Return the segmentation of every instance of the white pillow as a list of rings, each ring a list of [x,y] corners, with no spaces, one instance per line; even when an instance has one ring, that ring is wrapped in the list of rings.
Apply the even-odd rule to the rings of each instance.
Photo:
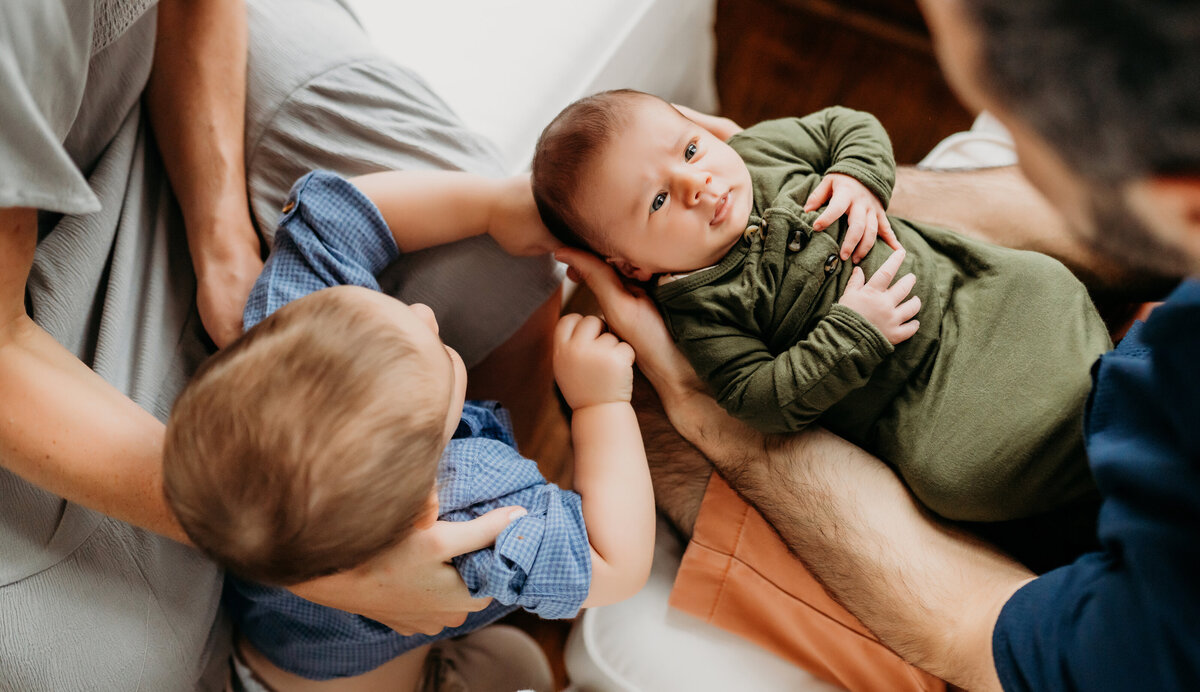
[[[811,692],[822,692],[839,689],[814,678],[810,673],[739,637],[668,607],[667,603],[684,547],[661,518],[657,530],[654,563],[648,583],[635,597],[614,605],[586,610],[570,634],[565,653],[566,670],[576,692],[670,692],[676,690],[694,692],[741,690]]]

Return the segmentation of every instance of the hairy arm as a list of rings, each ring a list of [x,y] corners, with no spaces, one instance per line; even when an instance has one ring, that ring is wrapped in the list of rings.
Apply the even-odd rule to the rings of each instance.
[[[259,241],[251,221],[247,197],[244,158],[244,119],[247,37],[245,0],[164,0],[159,3],[156,51],[146,94],[148,112],[171,184],[183,213],[189,248],[197,277],[197,306],[206,329],[218,346],[230,342],[241,333],[241,312],[250,288],[262,267]]]
[[[909,661],[957,685],[973,689],[1000,689],[992,658],[991,634],[1001,607],[1016,590],[1034,575],[989,545],[942,524],[923,511],[897,477],[883,463],[832,434],[818,430],[787,436],[766,436],[728,416],[705,391],[671,341],[654,308],[646,298],[626,289],[610,268],[584,252],[560,251],[557,255],[595,292],[610,325],[634,347],[638,364],[659,393],[671,421],[776,528],[791,550],[807,565],[833,595],[886,643]]]

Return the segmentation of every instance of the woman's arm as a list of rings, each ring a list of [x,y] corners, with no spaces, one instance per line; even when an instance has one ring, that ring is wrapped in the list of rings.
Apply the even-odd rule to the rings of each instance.
[[[158,31],[154,64],[145,96],[150,120],[174,191],[182,209],[190,251],[197,278],[197,306],[204,325],[213,341],[221,347],[242,333],[242,308],[252,285],[262,267],[260,245],[249,213],[244,160],[244,117],[246,78],[247,22],[244,0],[162,0],[158,6]]]
[[[0,209],[0,460],[5,468],[39,487],[100,512],[184,542],[184,534],[167,507],[162,493],[161,460],[164,426],[92,371],[31,320],[24,307],[25,284],[32,264],[37,234],[37,215],[34,209]]]

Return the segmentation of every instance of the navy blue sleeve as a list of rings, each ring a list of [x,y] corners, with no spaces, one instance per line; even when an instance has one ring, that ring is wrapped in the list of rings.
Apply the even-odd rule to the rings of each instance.
[[[1085,434],[1089,458],[1103,501],[1098,527],[1102,550],[1034,580],[1018,591],[1003,608],[993,633],[993,653],[999,678],[1006,690],[1085,689],[1089,690],[1200,689],[1200,510],[1200,365],[1200,283],[1186,282],[1147,322],[1131,331],[1116,349],[1097,363]]]
[[[376,276],[400,255],[392,233],[375,205],[351,183],[341,177],[327,172],[317,171],[304,176],[294,184],[275,236],[274,246],[261,274],[251,291],[243,315],[244,327],[248,329],[285,304],[300,297],[331,286],[352,285],[379,290]]]

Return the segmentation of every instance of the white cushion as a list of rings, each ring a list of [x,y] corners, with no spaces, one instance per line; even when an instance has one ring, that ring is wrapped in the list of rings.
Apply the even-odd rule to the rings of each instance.
[[[344,0],[362,22],[377,48],[401,64],[415,69],[471,128],[489,137],[498,147],[511,172],[526,170],[538,135],[555,114],[575,99],[603,89],[633,87],[711,113],[717,108],[713,71],[715,0],[605,0],[598,2],[551,0],[458,0],[442,2],[407,0]]]
[[[676,690],[694,692],[787,690],[797,692],[822,692],[838,689],[820,681],[807,672],[744,639],[668,607],[667,603],[684,547],[661,519],[657,531],[654,563],[648,583],[635,597],[614,605],[586,610],[573,628],[565,652],[566,669],[575,691],[668,692]]]

